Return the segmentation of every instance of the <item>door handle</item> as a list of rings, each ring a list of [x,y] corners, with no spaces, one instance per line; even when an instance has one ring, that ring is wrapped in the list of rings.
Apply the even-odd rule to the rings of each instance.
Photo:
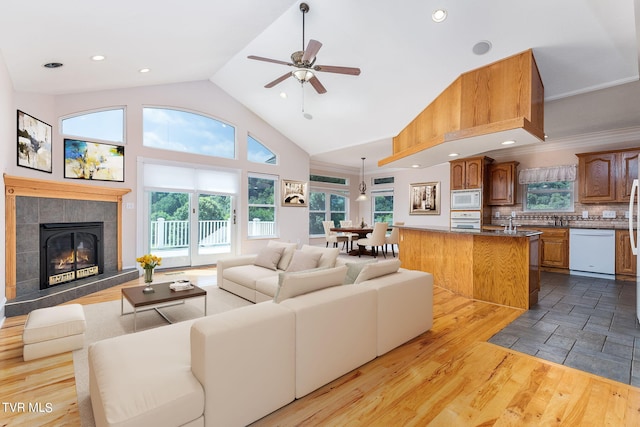
[[[628,225],[630,237],[631,250],[633,255],[637,255],[638,249],[635,239],[633,229],[633,213],[635,194],[638,189],[638,179],[634,179],[631,191],[629,203],[629,212]],[[640,217],[640,204],[638,204],[638,213],[637,218]]]
[[[234,208],[233,213],[233,224],[236,225],[236,211]]]

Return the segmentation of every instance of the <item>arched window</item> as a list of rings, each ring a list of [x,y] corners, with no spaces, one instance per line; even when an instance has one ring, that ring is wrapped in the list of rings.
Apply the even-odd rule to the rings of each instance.
[[[115,142],[120,144],[124,143],[124,108],[111,109],[96,111],[80,114],[61,119],[61,130],[63,135],[97,140]]]
[[[148,147],[211,156],[230,158],[235,158],[235,128],[228,124],[209,117],[198,114],[180,110],[155,107],[143,107],[143,145]]]
[[[264,145],[248,134],[247,143],[247,157],[249,161],[257,163],[277,164],[277,156],[270,150]]]

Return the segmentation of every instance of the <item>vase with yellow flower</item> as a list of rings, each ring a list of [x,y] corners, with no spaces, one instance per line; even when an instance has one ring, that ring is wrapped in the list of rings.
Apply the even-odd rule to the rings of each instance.
[[[143,289],[143,293],[153,293],[154,289],[150,286],[153,281],[153,271],[155,267],[161,265],[162,258],[152,254],[147,254],[140,257],[136,258],[136,260],[144,270],[144,282],[148,285]]]

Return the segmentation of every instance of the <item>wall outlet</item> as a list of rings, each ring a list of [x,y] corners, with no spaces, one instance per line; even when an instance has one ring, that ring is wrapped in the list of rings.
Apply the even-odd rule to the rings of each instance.
[[[582,211],[582,218],[584,219],[588,219],[589,216],[588,211],[584,210],[586,211]]]
[[[608,219],[615,219],[616,217],[616,212],[614,211],[607,210],[603,211],[602,217]]]
[[[516,212],[514,211],[511,212],[511,217],[514,218],[516,218]]]
[[[495,218],[498,219],[500,218],[500,212],[498,211],[499,212],[495,212]]]
[[[128,202],[125,204],[125,208],[129,210],[135,209],[134,208],[134,203]]]

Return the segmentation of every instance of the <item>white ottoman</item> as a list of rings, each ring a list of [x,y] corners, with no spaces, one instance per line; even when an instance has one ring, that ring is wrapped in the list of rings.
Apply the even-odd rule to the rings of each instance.
[[[23,330],[23,357],[26,361],[74,350],[84,347],[84,335],[86,324],[83,308],[80,304],[72,304],[33,310],[28,316]]]

